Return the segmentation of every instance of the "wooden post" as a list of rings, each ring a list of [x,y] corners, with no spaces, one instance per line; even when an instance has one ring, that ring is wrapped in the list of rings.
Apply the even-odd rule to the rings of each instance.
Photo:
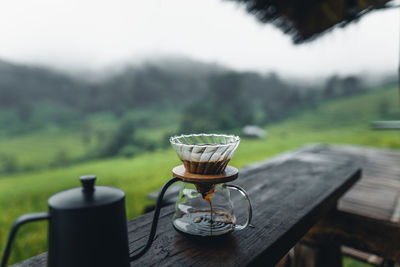
[[[295,246],[295,250],[294,263],[293,267],[342,267],[342,256],[339,244],[328,243],[324,244],[323,243],[315,244],[309,244],[301,242]]]

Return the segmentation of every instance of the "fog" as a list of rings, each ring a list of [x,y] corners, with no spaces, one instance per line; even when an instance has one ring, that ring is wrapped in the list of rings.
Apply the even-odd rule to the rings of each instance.
[[[351,24],[344,28],[335,29],[315,41],[301,45],[294,45],[289,37],[271,25],[258,23],[255,17],[245,11],[245,7],[229,1],[211,0],[170,0],[132,1],[126,0],[110,1],[102,0],[70,1],[56,0],[17,0],[0,3],[0,59],[23,63],[39,64],[77,71],[111,68],[116,65],[137,63],[150,59],[168,56],[186,57],[205,62],[222,64],[238,70],[272,71],[298,77],[326,76],[335,73],[341,74],[376,73],[396,72],[399,56],[399,9],[374,12]]]

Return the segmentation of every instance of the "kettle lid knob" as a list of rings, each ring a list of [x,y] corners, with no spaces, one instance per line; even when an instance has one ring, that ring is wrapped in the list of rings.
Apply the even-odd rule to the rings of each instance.
[[[80,176],[80,180],[83,188],[83,191],[86,193],[90,193],[94,191],[94,187],[96,179],[96,175],[83,175],[85,176]]]

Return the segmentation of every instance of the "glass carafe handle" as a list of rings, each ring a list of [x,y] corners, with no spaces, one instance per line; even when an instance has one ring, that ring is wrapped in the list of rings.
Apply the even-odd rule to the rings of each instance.
[[[244,189],[238,186],[234,185],[227,185],[226,183],[226,188],[235,190],[239,192],[245,199],[248,205],[248,216],[247,220],[244,225],[235,225],[235,230],[242,230],[246,228],[250,223],[252,218],[252,207],[251,202],[249,197]]]

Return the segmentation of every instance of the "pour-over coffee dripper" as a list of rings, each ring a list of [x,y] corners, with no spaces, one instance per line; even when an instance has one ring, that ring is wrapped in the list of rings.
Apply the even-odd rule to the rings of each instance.
[[[251,221],[252,213],[251,202],[246,192],[238,186],[225,184],[238,178],[238,170],[228,164],[240,141],[239,137],[231,135],[205,134],[193,134],[171,137],[170,141],[177,153],[183,164],[173,169],[173,175],[183,181],[178,200],[175,206],[176,211],[173,218],[173,224],[175,229],[179,232],[193,236],[207,237],[224,235],[235,230],[240,230],[246,228]],[[230,198],[230,189],[239,191],[245,198],[248,204],[248,217],[245,225],[237,225],[235,216],[233,210],[233,204]]]
[[[192,134],[190,135],[183,135],[171,137],[170,142],[184,165],[186,170],[190,173],[199,174],[220,174],[224,171],[234,152],[239,144],[240,140],[239,136],[218,134]]]

